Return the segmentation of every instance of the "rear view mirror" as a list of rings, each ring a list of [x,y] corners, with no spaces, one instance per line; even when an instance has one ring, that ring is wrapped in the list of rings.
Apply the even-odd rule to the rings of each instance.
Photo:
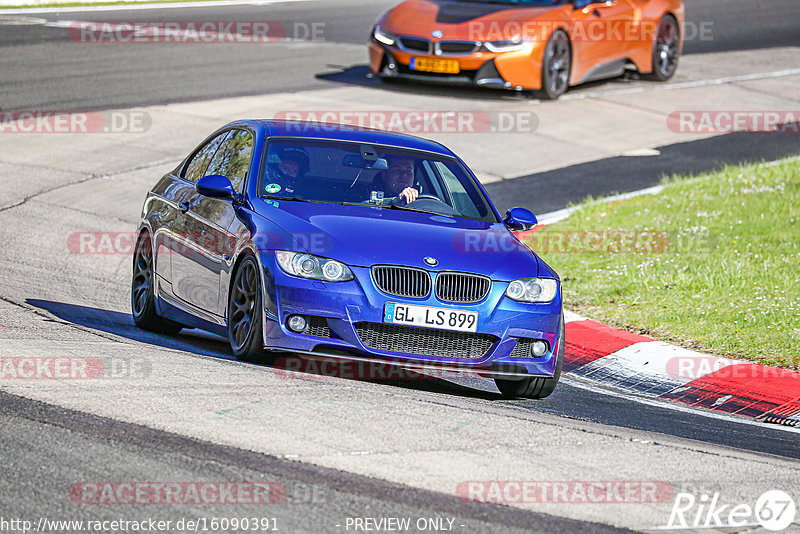
[[[527,209],[518,207],[515,207],[508,210],[505,218],[503,221],[508,228],[515,231],[523,231],[532,229],[539,223],[535,215]]]
[[[389,166],[385,158],[378,158],[374,160],[369,160],[357,155],[352,154],[344,157],[343,162],[344,166],[363,169],[378,170],[387,170]]]

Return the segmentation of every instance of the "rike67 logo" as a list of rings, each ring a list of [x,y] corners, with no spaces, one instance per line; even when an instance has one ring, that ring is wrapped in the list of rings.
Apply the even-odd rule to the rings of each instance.
[[[719,492],[709,495],[704,493],[698,497],[690,493],[677,493],[668,523],[664,529],[719,529],[755,527],[760,526],[769,531],[777,532],[788,528],[794,521],[796,514],[796,506],[791,496],[780,490],[770,490],[761,495],[756,501],[754,506],[746,503],[733,504],[722,502]]]

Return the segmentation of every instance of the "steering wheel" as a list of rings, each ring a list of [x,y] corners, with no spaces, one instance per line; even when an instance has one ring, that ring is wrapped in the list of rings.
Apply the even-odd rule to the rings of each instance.
[[[431,200],[439,202],[449,207],[449,205],[437,197],[433,195],[424,194],[420,194],[412,203],[421,200]],[[392,203],[396,205],[401,204],[411,204],[406,201],[404,196],[398,195]]]
[[[417,196],[417,198],[413,201],[415,202],[419,200],[434,200],[443,203],[447,204],[446,203],[437,197],[433,195],[423,194],[421,194]]]

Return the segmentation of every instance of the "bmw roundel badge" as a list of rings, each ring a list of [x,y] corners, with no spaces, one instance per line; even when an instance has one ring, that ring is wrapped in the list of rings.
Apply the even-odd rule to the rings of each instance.
[[[423,261],[428,265],[431,266],[435,266],[439,264],[438,260],[432,257],[425,257]]]

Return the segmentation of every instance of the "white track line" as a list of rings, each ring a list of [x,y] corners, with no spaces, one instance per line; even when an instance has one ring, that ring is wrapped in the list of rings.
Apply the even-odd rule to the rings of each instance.
[[[583,92],[579,92],[563,95],[560,99],[565,100],[595,98],[609,96],[641,93],[648,90],[664,89],[669,90],[693,88],[720,85],[739,82],[783,77],[796,75],[800,75],[800,69],[789,69],[785,70],[762,73],[740,75],[713,79],[667,84],[656,86],[649,85],[622,89],[616,89],[605,91]]]
[[[145,3],[146,0],[142,0],[142,4],[122,4],[98,6],[87,5],[83,6],[30,8],[10,9],[0,9],[0,15],[51,13],[86,12],[120,11],[137,10],[172,9],[187,8],[218,7],[230,6],[249,5],[263,6],[267,5],[313,1],[311,0],[230,0],[162,3]]]
[[[663,184],[643,189],[602,198],[597,200],[598,203],[608,203],[632,198],[644,195],[654,195],[660,193],[664,188]],[[537,216],[540,225],[549,225],[566,219],[581,208],[580,206],[574,206]]]
[[[663,184],[621,194],[604,197],[595,201],[597,203],[608,203],[632,198],[644,195],[654,195],[659,194],[664,188]],[[536,216],[540,225],[549,225],[564,220],[582,207],[574,206]],[[759,163],[757,167],[768,168],[791,162],[800,161],[800,156],[792,156],[790,157],[768,162]],[[693,180],[705,178],[709,174],[703,174],[691,179]]]

